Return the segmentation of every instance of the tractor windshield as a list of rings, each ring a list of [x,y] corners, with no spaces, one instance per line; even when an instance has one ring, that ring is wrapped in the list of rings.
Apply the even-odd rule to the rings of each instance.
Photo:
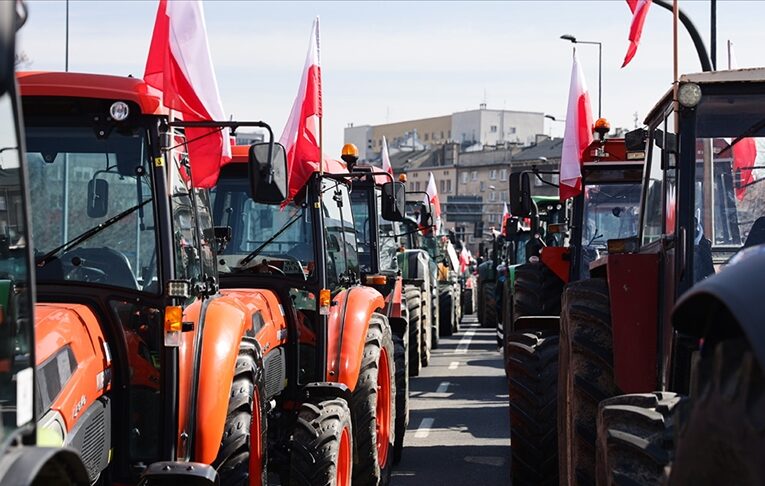
[[[354,218],[354,222],[358,252],[359,268],[362,274],[371,273],[375,271],[373,259],[374,258],[373,249],[375,242],[375,236],[372,231],[372,220],[370,217],[370,195],[368,191],[361,188],[357,189],[350,194]]]
[[[698,106],[696,120],[695,208],[694,221],[696,225],[694,240],[696,247],[695,255],[699,257],[694,265],[696,281],[714,272],[713,264],[725,263],[740,247],[765,243],[765,183],[765,119],[765,98],[761,95],[742,95],[704,96]]]
[[[597,249],[604,249],[609,239],[618,239],[632,237],[638,235],[638,215],[640,203],[641,191],[641,184],[628,184],[604,183],[585,186],[584,194],[584,213],[582,233],[582,244],[584,248]]]
[[[26,121],[27,153],[38,282],[76,281],[158,293],[155,217],[152,204],[153,190],[146,139],[146,129],[139,126],[123,126],[100,133],[91,124],[78,126],[76,120],[50,120],[29,116]]]
[[[213,217],[216,226],[222,226],[231,228],[231,238],[219,256],[219,271],[222,275],[245,271],[257,273],[272,273],[302,280],[316,278],[315,255],[311,212],[303,200],[292,202],[283,207],[255,202],[250,196],[246,164],[231,164],[222,170],[217,186],[211,193],[212,197]]]
[[[12,101],[13,92],[5,92],[0,99],[0,395],[0,444],[5,443],[9,435],[18,427],[30,422],[33,418],[32,384],[34,364],[31,360],[32,326],[30,311],[28,250],[27,245],[23,188],[20,176],[19,144]],[[28,392],[26,397],[18,394]]]

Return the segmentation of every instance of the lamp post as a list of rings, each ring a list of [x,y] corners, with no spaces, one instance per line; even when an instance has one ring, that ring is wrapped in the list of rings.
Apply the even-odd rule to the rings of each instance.
[[[599,54],[598,64],[598,118],[601,118],[601,114],[602,90],[601,91],[602,83],[602,43],[595,41],[585,41],[579,40],[572,35],[566,34],[559,37],[562,39],[570,41],[574,44],[584,44],[597,45]]]

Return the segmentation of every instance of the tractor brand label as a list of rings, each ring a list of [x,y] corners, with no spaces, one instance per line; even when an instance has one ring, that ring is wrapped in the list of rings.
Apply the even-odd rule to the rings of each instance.
[[[86,396],[82,395],[79,401],[77,402],[73,408],[72,419],[76,419],[86,404]]]

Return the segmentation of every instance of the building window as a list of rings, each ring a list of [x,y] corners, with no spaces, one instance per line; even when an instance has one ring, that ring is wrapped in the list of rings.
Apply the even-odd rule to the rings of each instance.
[[[516,132],[516,127],[509,127],[508,132],[510,134],[515,134]]]
[[[500,172],[500,180],[503,181],[507,181],[508,176],[507,173],[507,169],[501,169]]]
[[[445,191],[445,182],[446,181],[442,180],[440,182],[440,190],[443,194]]]
[[[497,131],[497,126],[495,125],[491,125],[490,128],[491,133],[496,133]]]
[[[429,140],[429,135],[430,134],[426,133],[424,135],[424,140],[427,141]]]
[[[472,181],[476,181],[477,179],[477,171],[472,171],[471,174],[471,179]]]
[[[492,202],[496,201],[496,192],[494,191],[490,191],[489,196],[489,201],[493,201]]]
[[[443,171],[443,175],[445,176],[449,176],[449,171],[447,170],[445,171]]]
[[[449,179],[447,180],[446,181],[446,193],[451,193],[451,180]]]
[[[468,181],[468,175],[470,175],[466,172],[463,172],[461,175],[461,182],[462,184],[466,184]]]
[[[449,129],[448,134],[448,138],[451,139],[451,132]]]
[[[435,141],[436,139],[436,134],[437,133],[433,132],[431,134],[431,139]]]
[[[490,179],[492,180],[496,180],[497,176],[497,172],[496,169],[492,169],[491,171],[490,169]]]
[[[440,134],[440,138],[443,139],[444,139],[444,131],[441,131]]]
[[[508,200],[508,192],[506,191],[501,191],[500,195],[501,197],[501,201],[503,202],[507,202]]]
[[[480,181],[479,188],[481,192],[484,192],[485,190],[485,183],[484,181]]]

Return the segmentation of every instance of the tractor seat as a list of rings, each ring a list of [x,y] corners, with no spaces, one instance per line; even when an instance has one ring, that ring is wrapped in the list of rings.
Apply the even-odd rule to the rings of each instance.
[[[743,246],[745,248],[765,243],[765,216],[761,216],[754,222]]]

